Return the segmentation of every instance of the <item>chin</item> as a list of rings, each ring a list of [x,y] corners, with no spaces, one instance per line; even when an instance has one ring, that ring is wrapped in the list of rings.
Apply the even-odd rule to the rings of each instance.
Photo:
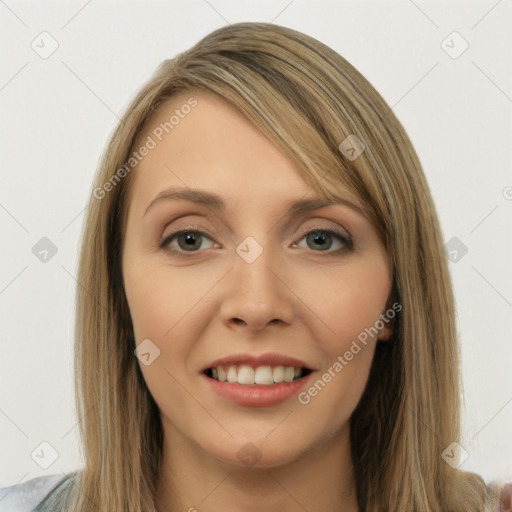
[[[273,440],[265,439],[266,438],[251,441],[248,437],[233,439],[226,446],[221,447],[213,441],[211,446],[203,446],[203,449],[221,462],[241,468],[254,469],[273,468],[287,465],[296,461],[305,456],[308,451],[307,447],[291,445],[289,439],[286,441],[276,436]]]

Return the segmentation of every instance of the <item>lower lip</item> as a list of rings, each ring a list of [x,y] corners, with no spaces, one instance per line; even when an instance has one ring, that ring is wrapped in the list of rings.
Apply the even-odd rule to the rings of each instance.
[[[235,383],[221,382],[211,378],[203,374],[202,376],[217,394],[234,402],[239,405],[249,407],[268,407],[285,401],[299,392],[305,385],[312,373],[295,381],[269,385],[242,385]]]

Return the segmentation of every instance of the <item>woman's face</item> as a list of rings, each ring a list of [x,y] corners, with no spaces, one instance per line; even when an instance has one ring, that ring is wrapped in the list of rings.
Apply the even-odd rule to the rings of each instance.
[[[133,177],[122,265],[126,294],[134,329],[140,367],[148,387],[160,410],[166,438],[234,464],[273,466],[298,459],[325,442],[334,442],[347,432],[349,419],[361,396],[368,377],[376,342],[390,337],[389,323],[382,321],[392,282],[385,251],[371,223],[356,209],[341,203],[288,213],[291,203],[318,198],[282,153],[221,98],[202,92],[182,94],[161,107],[135,146],[141,159]],[[199,191],[219,198],[205,203],[181,197],[154,199],[169,189],[189,194]]]

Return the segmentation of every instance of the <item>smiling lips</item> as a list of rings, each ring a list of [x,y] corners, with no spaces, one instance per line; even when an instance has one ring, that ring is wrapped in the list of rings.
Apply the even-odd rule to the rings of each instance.
[[[206,368],[202,372],[213,390],[218,394],[235,402],[240,405],[252,407],[260,407],[273,405],[283,401],[295,394],[305,384],[306,378],[313,370],[300,360],[277,354],[266,354],[261,356],[243,355],[236,355],[219,359],[213,362]]]

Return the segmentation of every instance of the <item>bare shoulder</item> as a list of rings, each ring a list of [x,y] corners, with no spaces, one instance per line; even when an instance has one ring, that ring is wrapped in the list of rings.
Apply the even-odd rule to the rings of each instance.
[[[62,474],[54,474],[34,478],[22,483],[19,483],[8,487],[0,488],[0,512],[33,512],[37,506],[55,490],[69,479],[70,475]]]

